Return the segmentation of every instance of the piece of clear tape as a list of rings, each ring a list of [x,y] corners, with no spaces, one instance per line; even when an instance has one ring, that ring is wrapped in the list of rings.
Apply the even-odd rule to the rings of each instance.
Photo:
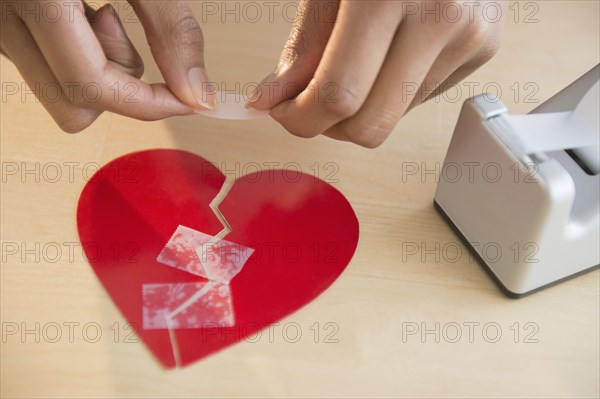
[[[239,273],[254,251],[254,249],[224,239],[220,240],[209,246],[206,244],[212,241],[212,236],[185,226],[179,225],[156,259],[159,263],[218,282],[227,284]]]
[[[254,249],[222,239],[207,247],[214,237],[199,231],[179,225],[157,257],[157,262],[191,274],[206,278],[208,281],[186,283],[176,282],[146,284],[142,285],[142,316],[144,329],[165,329],[227,327],[235,325],[232,294],[229,283],[241,270],[252,254]]]
[[[195,113],[214,118],[232,120],[244,120],[263,119],[268,117],[268,110],[258,110],[251,108],[246,108],[247,101],[245,96],[239,93],[218,91],[215,94],[217,105],[214,110],[196,110]]]
[[[218,327],[230,327],[235,325],[235,320],[230,285],[208,281],[203,282],[179,283],[165,283],[143,284],[142,289],[142,311],[143,329],[147,330],[164,329],[184,329]]]
[[[591,147],[598,148],[600,144],[600,121],[599,112],[600,106],[599,81],[588,91],[580,101],[575,110],[564,112],[517,115],[504,115],[512,128],[513,138],[526,153],[546,152],[567,149],[577,149]]]

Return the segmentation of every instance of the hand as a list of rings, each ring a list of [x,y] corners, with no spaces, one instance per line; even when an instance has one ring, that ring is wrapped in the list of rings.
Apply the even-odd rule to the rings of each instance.
[[[142,59],[129,39],[117,14],[110,4],[95,11],[80,0],[45,1],[41,0],[20,1],[2,0],[0,49],[17,67],[27,83],[60,127],[67,132],[78,132],[89,126],[104,110],[143,120],[156,120],[171,116],[192,114],[195,109],[214,107],[214,96],[208,95],[203,91],[208,80],[204,67],[202,30],[185,1],[157,1],[131,0],[130,3],[142,23],[155,60],[167,84],[149,84],[141,80],[144,68]]]
[[[312,137],[320,134],[372,148],[377,147],[386,139],[403,115],[413,107],[437,95],[463,79],[491,58],[497,51],[503,24],[504,2],[470,1],[411,1],[389,0],[367,1],[339,0],[301,0],[296,19],[275,71],[262,81],[248,105],[257,109],[271,109],[270,114],[292,134],[303,137]]]

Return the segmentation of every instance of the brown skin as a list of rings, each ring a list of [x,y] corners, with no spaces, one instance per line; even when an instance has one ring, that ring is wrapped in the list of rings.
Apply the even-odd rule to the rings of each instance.
[[[256,109],[271,109],[271,116],[293,134],[303,137],[312,137],[320,134],[372,148],[380,145],[407,111],[462,80],[491,58],[497,51],[503,26],[502,16],[506,14],[506,2],[470,1],[411,1],[301,0],[300,17],[293,28],[278,65],[273,74],[267,77],[252,104]],[[494,12],[498,5],[502,7],[499,19]],[[438,11],[428,16],[425,9]],[[337,13],[335,19],[330,18],[333,9]]]
[[[275,71],[264,79],[248,106],[258,109],[270,109],[271,116],[293,134],[302,137],[312,137],[320,134],[372,148],[381,144],[406,112],[463,79],[491,58],[498,50],[504,19],[496,17],[495,6],[484,12],[487,3],[502,4],[501,15],[505,14],[506,2],[433,0],[425,1],[380,0],[374,1],[348,0],[301,0],[296,20]],[[44,0],[1,0],[1,22],[0,51],[11,59],[47,110],[65,132],[78,132],[87,128],[104,110],[143,120],[156,120],[178,115],[190,115],[196,109],[213,108],[215,98],[204,89],[209,81],[204,66],[204,42],[202,30],[185,0],[129,0],[143,26],[155,60],[166,82],[149,84],[139,79],[143,72],[143,61],[127,36],[117,15],[109,5],[95,11],[78,1],[53,2],[61,8],[61,18],[51,21],[42,17],[37,20],[23,11],[43,7]],[[60,86],[65,93],[57,102],[44,97],[44,86]],[[434,13],[423,14],[425,6]]]

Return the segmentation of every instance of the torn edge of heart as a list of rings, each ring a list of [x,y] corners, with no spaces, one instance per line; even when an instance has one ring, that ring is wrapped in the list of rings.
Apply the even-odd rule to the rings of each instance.
[[[231,227],[219,207],[233,186],[235,178],[227,177],[220,190],[210,203],[209,206],[223,227],[217,235],[212,236],[184,226],[179,225],[156,259],[160,263],[196,275],[207,278],[209,282],[149,284],[144,284],[142,289],[143,301],[143,321],[144,329],[167,329],[172,349],[176,367],[181,367],[181,355],[174,330],[181,328],[230,327],[236,325],[229,283],[241,270],[255,250],[223,239],[232,231]]]

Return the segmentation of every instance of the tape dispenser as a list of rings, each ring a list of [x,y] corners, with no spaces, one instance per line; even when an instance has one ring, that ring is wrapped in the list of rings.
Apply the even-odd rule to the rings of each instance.
[[[464,103],[444,162],[443,173],[436,190],[433,204],[506,294],[512,297],[520,297],[597,268],[600,262],[600,197],[599,94],[600,64],[587,73],[527,115],[510,115],[502,101],[492,101],[485,95],[474,97]]]

